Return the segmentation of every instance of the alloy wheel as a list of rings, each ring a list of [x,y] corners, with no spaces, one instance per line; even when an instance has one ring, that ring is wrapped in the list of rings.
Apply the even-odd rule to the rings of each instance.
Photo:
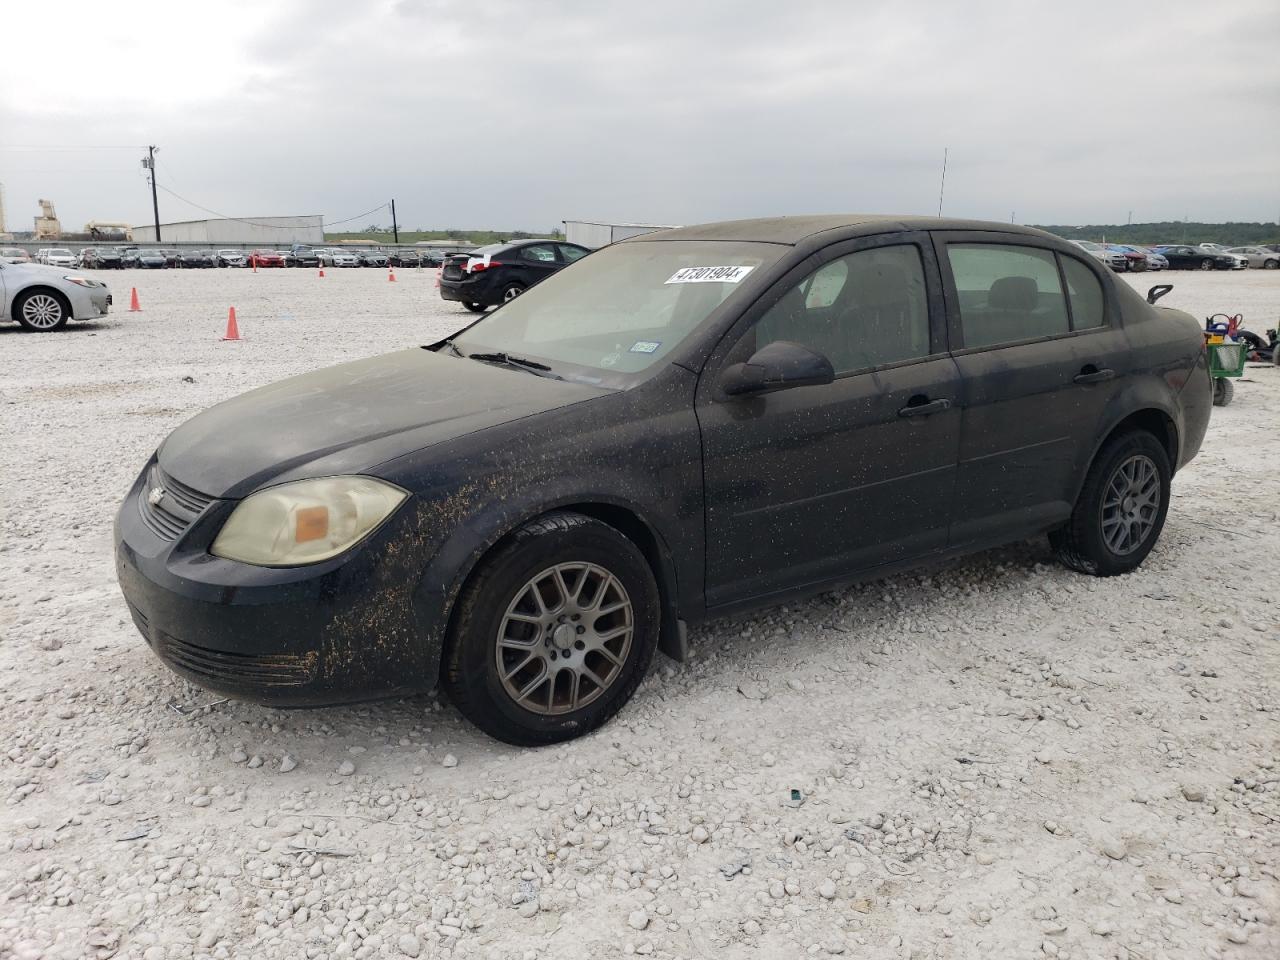
[[[1109,549],[1118,556],[1128,555],[1144,544],[1154,527],[1159,513],[1162,493],[1160,475],[1155,463],[1144,454],[1136,454],[1123,461],[1115,470],[1107,484],[1102,501],[1101,522],[1103,539]]]
[[[63,321],[63,307],[56,297],[48,294],[38,293],[27,298],[22,307],[22,316],[25,322],[32,328],[42,330],[49,330],[55,328]]]
[[[619,577],[597,564],[582,562],[559,563],[534,575],[516,594],[500,623],[495,648],[496,666],[505,692],[518,706],[545,717],[573,712],[598,699],[620,676],[631,650],[635,626],[632,602]]]

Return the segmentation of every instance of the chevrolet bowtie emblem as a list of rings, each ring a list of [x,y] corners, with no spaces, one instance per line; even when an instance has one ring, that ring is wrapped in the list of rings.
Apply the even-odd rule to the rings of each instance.
[[[153,506],[159,505],[165,495],[165,490],[159,486],[151,488],[147,495],[148,503]]]

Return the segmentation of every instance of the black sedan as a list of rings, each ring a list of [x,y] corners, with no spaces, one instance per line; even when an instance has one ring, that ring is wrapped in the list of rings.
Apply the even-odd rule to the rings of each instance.
[[[181,268],[191,269],[200,268],[214,268],[213,254],[207,250],[185,250],[178,253],[176,260],[176,267]]]
[[[359,261],[361,267],[379,267],[384,268],[389,266],[389,259],[388,255],[381,251],[361,251],[357,253]]]
[[[152,249],[139,251],[134,262],[129,265],[147,269],[161,269],[169,267],[170,263],[165,251]]]
[[[419,268],[422,264],[422,259],[416,251],[408,250],[400,250],[392,252],[389,256],[389,266],[404,268]]]
[[[1170,269],[1230,270],[1235,268],[1236,264],[1235,258],[1225,253],[1187,245],[1161,245],[1152,249],[1166,258]]]
[[[482,247],[465,254],[451,254],[445,259],[440,281],[440,294],[443,299],[458,302],[473,312],[483,312],[486,308],[507,302],[591,251],[576,244],[549,240],[526,240]]]
[[[301,375],[224,402],[179,426],[142,468],[116,517],[117,576],[137,626],[157,656],[185,678],[224,694],[279,705],[317,705],[442,687],[465,715],[496,738],[533,745],[576,737],[607,721],[633,695],[657,649],[684,657],[687,623],[834,589],[1046,532],[1065,566],[1102,577],[1136,569],[1157,542],[1167,513],[1172,474],[1199,451],[1212,403],[1199,321],[1146,300],[1075,246],[1029,227],[927,218],[792,217],[666,230],[610,245],[443,341]]]

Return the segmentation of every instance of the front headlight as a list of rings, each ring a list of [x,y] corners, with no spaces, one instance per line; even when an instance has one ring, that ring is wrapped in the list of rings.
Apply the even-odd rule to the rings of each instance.
[[[386,520],[407,497],[407,492],[389,483],[364,476],[343,476],[290,482],[258,491],[241,502],[232,512],[209,551],[216,556],[262,566],[298,566],[326,560],[356,544]]]
[[[70,275],[61,278],[68,282],[87,288],[102,286],[100,282],[90,278]]]

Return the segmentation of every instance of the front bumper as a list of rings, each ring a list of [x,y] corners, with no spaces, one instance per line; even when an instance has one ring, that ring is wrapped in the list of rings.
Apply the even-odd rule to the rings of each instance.
[[[408,502],[368,540],[335,559],[306,567],[265,568],[214,557],[207,549],[237,502],[207,498],[158,472],[154,459],[136,480],[115,518],[116,575],[135,624],[154,653],[173,671],[193,683],[223,695],[273,706],[317,706],[366,700],[427,689],[435,684],[434,658],[422,642],[425,616],[413,597],[421,560],[399,549],[413,514]],[[156,508],[147,503],[147,493],[158,486],[167,491]]]

